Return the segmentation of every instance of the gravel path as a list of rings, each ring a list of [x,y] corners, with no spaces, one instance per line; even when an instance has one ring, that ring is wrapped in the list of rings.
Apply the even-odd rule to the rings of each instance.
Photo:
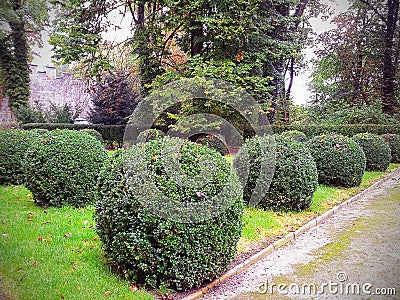
[[[242,300],[286,299],[290,298],[301,299],[400,299],[400,170],[397,171],[391,179],[383,183],[381,187],[374,189],[359,200],[316,227],[306,232],[300,237],[288,245],[274,252],[254,265],[247,271],[232,278],[223,284],[213,289],[201,299],[219,300],[228,299]]]

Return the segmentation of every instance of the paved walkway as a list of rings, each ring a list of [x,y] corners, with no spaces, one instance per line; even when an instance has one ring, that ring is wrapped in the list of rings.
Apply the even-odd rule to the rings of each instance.
[[[380,187],[374,189],[359,200],[316,227],[308,231],[288,245],[276,251],[253,266],[245,272],[229,280],[211,291],[200,299],[213,299],[217,300],[230,299],[240,300],[291,299],[400,299],[400,169]]]

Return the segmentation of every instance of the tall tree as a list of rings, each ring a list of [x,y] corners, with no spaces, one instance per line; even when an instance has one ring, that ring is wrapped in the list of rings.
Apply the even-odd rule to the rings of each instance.
[[[30,70],[29,66],[30,54],[30,44],[38,38],[40,31],[47,20],[47,8],[46,1],[42,0],[13,0],[9,1],[0,1],[0,74],[1,82],[5,95],[9,97],[9,101],[11,109],[15,109],[21,106],[27,106],[30,96]]]
[[[108,74],[104,76],[102,81],[97,82],[93,89],[91,100],[93,104],[93,107],[90,113],[90,121],[96,124],[115,125],[126,124],[130,116],[140,101],[139,94],[134,88],[132,81],[128,74],[117,71],[112,74]]]
[[[382,80],[382,106],[383,112],[389,115],[393,115],[396,110],[396,90],[398,87],[398,82],[396,82],[396,73],[398,72],[396,64],[398,61],[400,38],[399,36],[400,32],[399,10],[400,4],[400,0],[386,0],[385,2],[376,0],[359,0],[363,3],[366,4],[370,11],[378,16],[383,26],[383,30],[382,34],[383,38],[382,72],[383,77]],[[397,39],[397,46],[395,40],[395,39]]]
[[[397,79],[399,70],[399,61],[398,57],[400,44],[399,4],[399,0],[354,0],[348,11],[336,17],[334,21],[337,27],[321,35],[320,40],[323,47],[317,52],[318,58],[315,64],[314,78],[311,86],[317,98],[313,103],[322,104],[326,108],[361,107],[373,105],[384,113],[391,116],[398,113],[398,103],[396,99],[399,95],[399,83]]]

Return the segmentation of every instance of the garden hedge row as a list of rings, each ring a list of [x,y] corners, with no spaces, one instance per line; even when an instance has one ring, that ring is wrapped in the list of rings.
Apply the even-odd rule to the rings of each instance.
[[[50,130],[61,129],[80,130],[87,129],[91,129],[95,130],[101,134],[103,140],[110,142],[116,142],[120,146],[122,145],[125,129],[125,125],[112,125],[90,124],[75,124],[53,123],[28,123],[22,125],[22,128],[26,130],[37,129],[45,129]]]
[[[312,138],[316,136],[324,134],[331,133],[341,134],[347,136],[353,136],[359,133],[363,133],[367,132],[379,135],[388,134],[400,134],[400,125],[385,125],[363,124],[348,124],[344,125],[286,125],[284,126],[272,125],[273,133],[280,134],[286,131],[295,130],[303,132],[308,138]]]
[[[286,131],[294,131],[294,130],[302,132],[309,138],[322,134],[333,133],[351,136],[361,133],[367,132],[380,135],[387,134],[400,134],[400,125],[386,125],[364,124],[348,124],[346,125],[272,125],[272,129],[275,134],[280,134]],[[28,129],[41,128],[50,130],[57,129],[64,129],[79,130],[87,128],[96,130],[100,133],[105,141],[113,141],[121,145],[123,140],[125,129],[125,125],[112,125],[90,124],[65,124],[43,123],[29,123],[21,125],[23,129]]]

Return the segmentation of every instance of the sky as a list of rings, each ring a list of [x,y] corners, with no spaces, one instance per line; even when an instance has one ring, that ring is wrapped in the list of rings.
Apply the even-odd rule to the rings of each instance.
[[[306,68],[297,74],[294,79],[292,89],[292,95],[294,104],[301,105],[305,105],[310,98],[310,92],[308,89],[308,84],[311,80],[311,66],[309,62]],[[51,61],[52,52],[51,47],[48,43],[48,35],[45,31],[43,34],[43,48],[34,47],[32,50],[40,55],[34,57],[33,63],[38,65],[39,69],[43,69],[45,65],[53,65]],[[112,31],[106,34],[104,38],[110,41],[119,42],[123,41],[127,35],[126,28],[130,28],[130,19],[126,19],[119,25],[122,29],[119,31]],[[333,28],[333,26],[331,22],[332,18],[324,21],[320,18],[312,18],[310,22],[316,34],[319,34]],[[347,0],[323,0],[323,2],[329,5],[333,11],[333,16],[345,11],[349,5]],[[314,56],[315,45],[304,50],[306,60],[311,60]],[[110,16],[116,20],[117,20],[118,16]]]

